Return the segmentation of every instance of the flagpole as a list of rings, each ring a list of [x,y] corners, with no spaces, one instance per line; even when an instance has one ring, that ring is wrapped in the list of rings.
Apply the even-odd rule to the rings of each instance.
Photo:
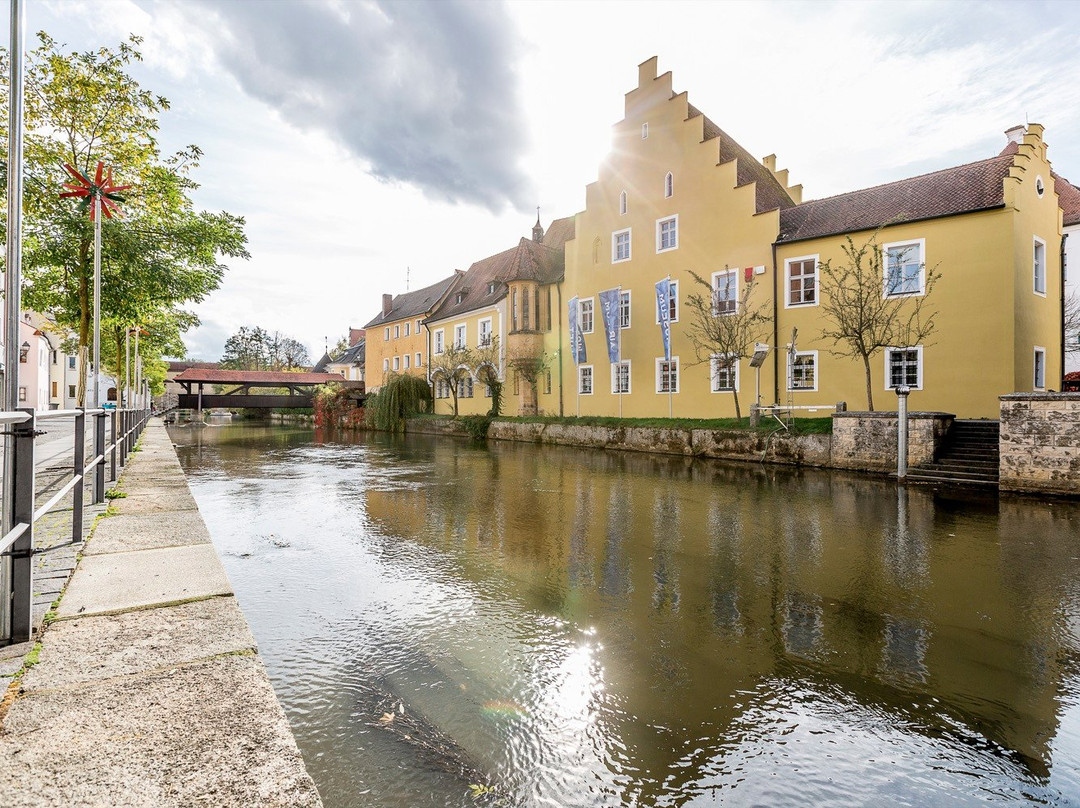
[[[668,364],[669,378],[668,376],[669,400],[669,419],[673,418],[673,394],[671,382],[671,344],[672,340],[670,313],[670,303],[671,295],[670,284],[671,280],[670,273],[667,277],[668,285],[668,293],[669,297],[668,304],[668,326],[669,330],[668,351],[669,351]]]

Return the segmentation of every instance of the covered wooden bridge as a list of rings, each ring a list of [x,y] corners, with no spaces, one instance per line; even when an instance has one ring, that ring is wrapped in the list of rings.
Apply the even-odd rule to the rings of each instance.
[[[243,371],[197,368],[192,367],[185,370],[171,380],[185,390],[178,397],[178,408],[200,410],[218,408],[232,409],[249,408],[269,409],[280,408],[309,408],[313,406],[314,388],[332,382],[341,385],[361,405],[365,394],[364,382],[346,380],[339,374],[302,372]],[[286,389],[287,393],[265,394],[251,391],[267,389]]]

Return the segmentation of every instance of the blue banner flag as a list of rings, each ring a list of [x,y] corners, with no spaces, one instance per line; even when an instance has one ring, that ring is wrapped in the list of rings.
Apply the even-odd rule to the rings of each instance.
[[[580,364],[586,361],[586,352],[584,338],[579,322],[579,302],[576,296],[568,301],[568,319],[570,342],[570,349],[575,364]]]
[[[604,324],[610,363],[615,364],[620,361],[620,288],[616,288],[599,292],[599,296]]]
[[[655,284],[656,291],[658,318],[663,340],[665,361],[670,361],[671,357],[670,334],[670,307],[671,297],[670,278],[665,278]]]

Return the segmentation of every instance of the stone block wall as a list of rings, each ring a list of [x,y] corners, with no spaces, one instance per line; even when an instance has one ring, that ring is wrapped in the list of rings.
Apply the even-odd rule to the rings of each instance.
[[[895,471],[897,463],[898,412],[844,412],[834,414],[830,463],[831,467],[886,472]],[[908,425],[908,465],[912,466],[932,462],[955,416],[951,414],[938,412],[909,412]]]
[[[1025,393],[1003,396],[1000,400],[1000,490],[1080,495],[1080,393]]]

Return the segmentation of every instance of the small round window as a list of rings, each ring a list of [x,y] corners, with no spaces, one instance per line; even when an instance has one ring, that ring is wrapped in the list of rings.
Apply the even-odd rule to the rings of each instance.
[[[1036,189],[1037,195],[1041,198],[1043,197],[1045,190],[1044,182],[1042,176],[1037,176],[1036,181]]]

